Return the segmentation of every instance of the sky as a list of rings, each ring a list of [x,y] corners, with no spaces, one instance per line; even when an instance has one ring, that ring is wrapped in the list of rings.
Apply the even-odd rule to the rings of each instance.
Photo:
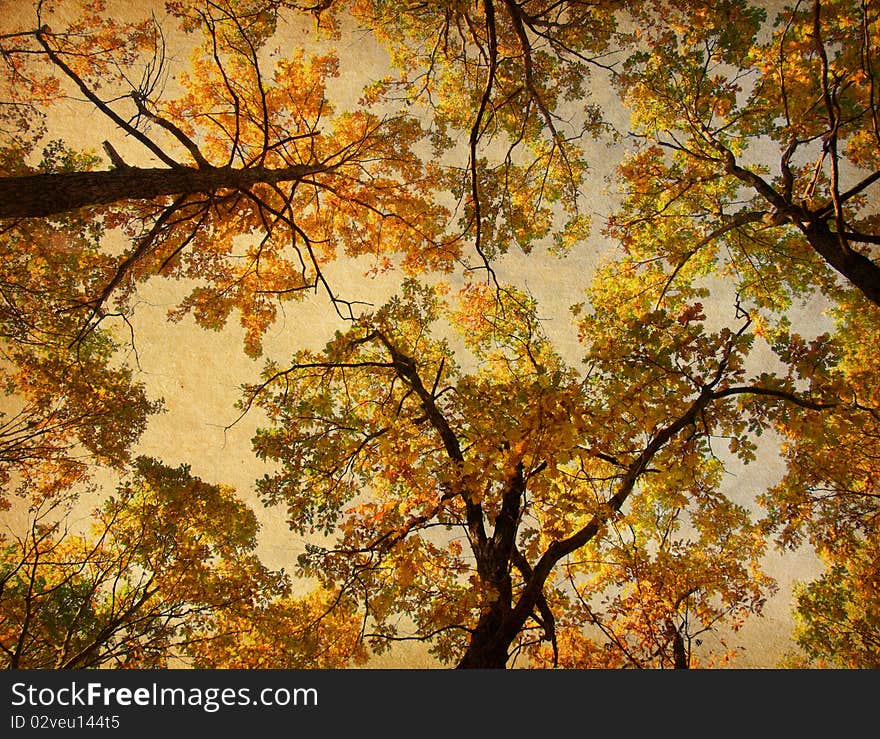
[[[152,419],[136,450],[174,466],[187,461],[194,474],[209,482],[230,484],[254,506],[262,525],[259,553],[267,566],[290,568],[305,542],[287,530],[283,508],[264,509],[252,494],[253,481],[266,471],[250,452],[250,440],[262,419],[256,409],[236,422],[239,413],[235,408],[242,383],[257,379],[263,360],[249,360],[241,351],[243,332],[233,319],[221,333],[200,330],[189,317],[177,323],[167,322],[166,314],[186,292],[179,282],[156,278],[139,289],[132,318],[135,342],[129,358],[139,366],[138,376],[152,397],[164,397],[166,412]],[[564,357],[576,365],[580,351],[568,306],[583,299],[586,278],[610,248],[600,235],[601,217],[608,212],[614,183],[607,180],[622,151],[602,144],[592,147],[593,189],[586,198],[597,222],[593,239],[577,247],[565,261],[546,255],[509,254],[494,266],[502,282],[507,277],[526,287],[538,300],[546,327]],[[779,579],[780,592],[768,602],[764,618],[753,618],[739,634],[730,636],[730,642],[746,647],[734,667],[772,667],[789,646],[791,582],[816,573],[816,560],[808,550],[768,559],[768,572]],[[299,347],[320,348],[342,324],[335,316],[324,296],[319,294],[289,306],[266,338],[266,355],[282,360]],[[342,64],[340,77],[330,92],[341,108],[357,99],[364,84],[382,75],[388,60],[384,51],[375,45],[367,33],[345,34],[337,46]],[[108,137],[130,163],[148,164],[133,146],[128,149],[97,114],[85,114],[78,105],[64,104],[50,117],[51,136],[60,135],[71,145],[100,152],[100,141]],[[367,280],[363,263],[338,262],[327,268],[330,279],[348,299],[364,298],[377,305],[395,290],[398,278],[393,274]],[[749,468],[732,465],[726,484],[746,500],[780,478],[784,470],[773,443],[764,443],[758,462]],[[424,667],[432,664],[419,646],[399,648],[371,665],[390,667]],[[278,41],[279,48],[315,43],[313,26],[289,27]],[[624,127],[627,115],[615,102],[612,90],[599,84],[594,94]],[[166,33],[172,65],[185,61],[181,35]],[[20,0],[6,0],[0,7],[10,22],[30,5]],[[107,11],[117,14],[143,11],[146,4],[115,1]],[[729,296],[718,294],[708,309],[730,310]],[[805,306],[802,316],[819,316],[821,306]],[[769,352],[757,352],[754,369],[769,358]]]

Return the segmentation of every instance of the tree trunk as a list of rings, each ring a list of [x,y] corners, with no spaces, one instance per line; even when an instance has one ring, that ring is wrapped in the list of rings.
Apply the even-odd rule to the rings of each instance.
[[[47,173],[18,177],[0,178],[0,218],[46,217],[85,207],[110,204],[127,200],[147,200],[166,195],[208,193],[223,189],[245,189],[257,183],[273,183],[296,180],[326,170],[323,166],[298,165],[279,169],[256,167],[242,169],[181,167],[175,168],[149,168],[127,167],[104,171],[61,173]]]
[[[485,607],[475,628],[472,632],[467,650],[457,665],[458,669],[477,669],[481,668],[502,669],[506,667],[510,647],[522,624],[513,625],[511,604],[513,592],[510,571],[510,543],[504,538],[501,547],[494,537],[482,546],[474,549],[481,586],[494,592],[493,600]],[[501,514],[496,521],[496,536],[504,526]],[[515,490],[510,497],[519,496]]]
[[[686,648],[685,650],[684,640],[680,632],[673,627],[673,645],[674,669],[689,669],[689,663]]]
[[[505,669],[507,663],[510,640],[503,638],[504,624],[505,619],[500,607],[496,602],[491,610],[483,614],[471,636],[467,650],[457,665],[457,669]]]
[[[857,288],[875,305],[880,306],[880,267],[869,258],[851,248],[842,241],[840,236],[832,231],[823,219],[808,224],[803,230],[808,242],[823,259]]]
[[[522,487],[518,486],[511,489],[505,497],[508,503],[506,512],[502,512],[495,521],[496,535],[483,546],[474,548],[481,586],[493,592],[494,597],[480,615],[476,628],[472,631],[467,650],[457,665],[457,669],[490,669],[503,670],[507,665],[510,648],[533,608],[521,609],[519,614],[515,614],[512,607],[513,595],[513,582],[510,575],[510,556],[512,549],[510,538],[506,534],[505,518],[511,514],[511,506],[521,495]],[[509,532],[511,537],[515,528]]]

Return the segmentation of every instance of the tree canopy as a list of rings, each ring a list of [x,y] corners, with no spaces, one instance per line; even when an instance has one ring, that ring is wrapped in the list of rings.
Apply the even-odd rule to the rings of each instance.
[[[878,478],[880,474],[880,229],[880,8],[873,0],[601,2],[514,0],[408,4],[390,0],[203,0],[118,10],[111,1],[41,0],[4,20],[0,34],[0,340],[5,399],[0,418],[0,504],[25,515],[2,536],[0,647],[8,667],[341,667],[363,663],[405,641],[420,642],[439,663],[457,667],[684,668],[725,664],[736,654],[735,631],[757,620],[778,588],[766,564],[803,548],[815,552],[823,570],[792,593],[792,666],[878,666]],[[250,491],[206,479],[197,459],[157,459],[141,455],[138,442],[168,408],[137,361],[137,326],[143,292],[160,279],[176,286],[168,319],[231,336],[230,320],[240,323],[241,352],[264,367],[240,378],[240,401],[218,425],[255,421],[252,448],[231,451],[256,479]],[[290,533],[283,571],[261,562],[256,504],[285,511]],[[310,325],[301,301],[323,300],[326,325]],[[362,69],[357,48],[367,46],[383,60],[381,73]],[[784,469],[776,480],[748,473],[769,457]],[[580,296],[567,305],[563,283]]]

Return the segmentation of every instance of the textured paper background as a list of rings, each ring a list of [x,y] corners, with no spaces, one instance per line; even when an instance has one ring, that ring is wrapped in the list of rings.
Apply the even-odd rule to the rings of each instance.
[[[241,384],[258,378],[262,360],[250,361],[241,352],[243,334],[233,319],[223,332],[204,332],[190,320],[170,324],[164,317],[186,291],[179,283],[157,278],[141,289],[132,320],[141,375],[152,397],[164,397],[167,412],[153,418],[136,451],[175,466],[186,461],[196,475],[207,481],[231,484],[256,510],[263,526],[259,552],[268,566],[289,568],[305,542],[287,530],[282,509],[265,509],[253,498],[252,483],[264,471],[250,452],[250,440],[261,419],[255,410],[229,428],[239,413],[234,408]],[[564,262],[538,255],[511,255],[497,264],[498,275],[527,287],[538,298],[550,332],[556,337],[564,356],[577,363],[578,345],[567,307],[581,299],[590,272],[606,246],[598,235],[602,215],[610,210],[603,178],[610,173],[621,152],[602,143],[591,148],[595,190],[592,196],[597,226],[594,238],[574,251]],[[727,635],[728,643],[747,647],[734,667],[772,667],[790,644],[790,586],[795,579],[811,577],[817,570],[815,558],[807,551],[768,559],[768,572],[779,579],[780,593],[769,601],[762,618],[752,618],[737,635]],[[324,296],[318,295],[290,306],[266,339],[266,355],[283,360],[302,346],[319,347],[340,326]],[[101,140],[109,138],[128,162],[149,165],[140,149],[124,143],[97,113],[83,116],[83,107],[64,103],[50,115],[50,138],[63,138],[68,145],[100,152]],[[356,101],[364,83],[381,75],[387,58],[366,34],[347,36],[337,46],[341,61],[341,75],[331,92],[341,107]],[[338,263],[328,268],[328,275],[340,294],[350,299],[363,299],[378,305],[395,290],[397,276],[390,275],[367,281],[362,264]],[[729,489],[746,500],[777,481],[784,470],[774,447],[764,447],[757,463],[728,477]],[[420,645],[405,645],[370,664],[385,667],[427,667],[433,664]],[[289,29],[278,50],[312,43],[312,29],[307,25]],[[186,39],[166,30],[171,62],[185,67],[185,53],[178,47]],[[30,3],[5,0],[0,9],[7,21],[31,12]],[[147,3],[110,2],[110,13],[144,12]],[[731,311],[730,295],[724,294],[708,310]],[[598,101],[614,105],[612,92],[600,87],[594,91]],[[820,306],[808,306],[801,317],[820,316]],[[11,524],[21,511],[3,514]],[[616,123],[626,126],[625,116],[619,110]],[[155,2],[157,17],[162,18],[161,2]],[[707,645],[718,636],[709,635]],[[86,499],[84,509],[94,503]]]

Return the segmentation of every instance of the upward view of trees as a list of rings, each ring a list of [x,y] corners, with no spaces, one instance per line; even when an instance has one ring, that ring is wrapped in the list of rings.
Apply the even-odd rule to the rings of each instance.
[[[364,664],[402,642],[420,642],[440,664],[463,668],[683,668],[724,665],[737,649],[722,637],[757,619],[778,588],[766,565],[804,547],[816,552],[824,571],[794,588],[790,666],[863,668],[880,666],[880,390],[880,6],[873,0],[607,2],[487,0],[468,2],[201,0],[119,8],[111,1],[41,0],[20,6],[0,27],[0,343],[4,401],[0,411],[0,505],[11,511],[0,541],[0,647],[6,667],[341,667]],[[240,400],[230,418],[260,418],[251,448],[234,452],[265,472],[248,491],[198,477],[199,459],[149,459],[138,450],[139,437],[167,410],[138,365],[136,317],[145,286],[161,278],[180,288],[168,318],[231,336],[229,321],[239,322],[244,344],[227,349],[263,361],[262,374],[240,377]],[[284,509],[291,533],[284,572],[260,562],[256,504]],[[319,296],[329,331],[302,316],[300,300]],[[785,468],[779,480],[748,474],[758,460],[776,457]],[[365,74],[358,48],[384,57],[382,74]],[[578,303],[569,306],[556,283],[577,287]],[[391,298],[379,288],[378,273],[397,285]]]

